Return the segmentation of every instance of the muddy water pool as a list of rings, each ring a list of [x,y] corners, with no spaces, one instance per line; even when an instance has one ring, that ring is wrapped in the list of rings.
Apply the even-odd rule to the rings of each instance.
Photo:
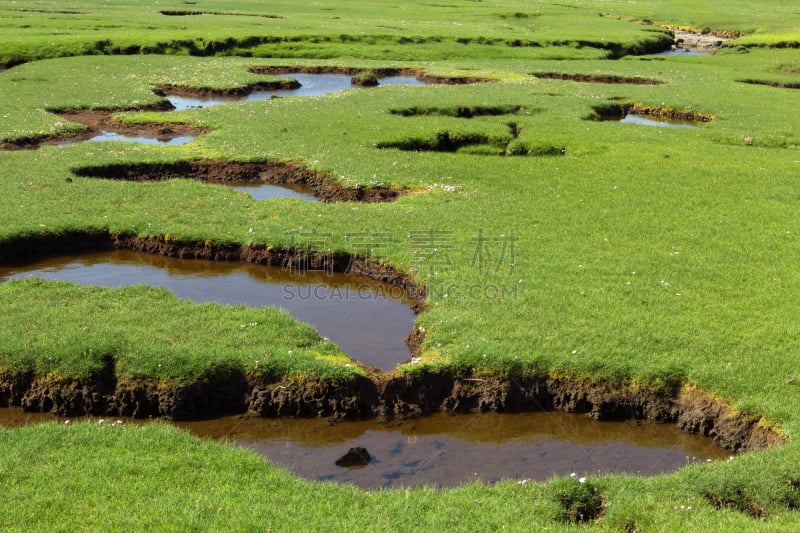
[[[388,371],[411,357],[405,339],[412,330],[415,317],[406,294],[401,289],[360,277],[353,277],[338,273],[317,271],[301,272],[275,267],[245,263],[172,258],[123,250],[117,250],[45,259],[20,265],[0,265],[0,281],[34,275],[52,280],[66,280],[88,285],[114,287],[141,284],[167,288],[180,297],[199,302],[215,301],[225,304],[241,304],[253,307],[270,306],[286,309],[299,320],[310,324],[323,336],[340,346],[344,352],[360,362]]]
[[[349,421],[332,424],[323,419],[269,419],[243,415],[206,421],[172,422],[178,427],[198,436],[252,449],[272,462],[304,478],[353,484],[366,489],[397,486],[436,485],[442,487],[455,486],[476,479],[489,484],[508,478],[519,482],[545,480],[555,475],[575,475],[580,477],[609,472],[651,475],[673,471],[687,464],[726,460],[730,454],[706,438],[688,434],[671,425],[646,421],[598,422],[579,414],[554,411],[516,414],[437,415],[400,421]],[[13,427],[52,420],[65,421],[48,414],[26,413],[18,408],[1,408],[0,426]],[[352,447],[365,447],[371,456],[369,464],[359,467],[338,467],[334,462]],[[148,423],[123,419],[122,423]],[[103,423],[114,423],[118,419],[105,419]]]

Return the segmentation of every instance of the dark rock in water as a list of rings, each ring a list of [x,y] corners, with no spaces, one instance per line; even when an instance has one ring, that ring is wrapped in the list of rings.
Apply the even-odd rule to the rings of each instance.
[[[335,464],[342,467],[359,466],[364,466],[370,463],[371,457],[367,450],[361,447],[354,448],[350,448],[347,453],[336,461]]]

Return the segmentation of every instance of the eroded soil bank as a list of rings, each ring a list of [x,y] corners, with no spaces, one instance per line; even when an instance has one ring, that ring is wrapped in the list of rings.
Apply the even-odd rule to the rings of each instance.
[[[43,376],[0,374],[0,406],[19,406],[31,412],[52,412],[61,416],[93,415],[146,418],[159,417],[185,420],[248,412],[264,417],[326,417],[334,419],[397,418],[435,413],[502,412],[506,413],[551,410],[585,413],[596,419],[648,419],[675,424],[683,430],[712,438],[719,445],[731,451],[760,450],[783,444],[786,440],[777,432],[762,426],[757,417],[737,415],[725,404],[698,390],[686,389],[672,396],[661,395],[645,390],[617,390],[572,379],[483,375],[479,378],[463,378],[440,373],[414,375],[373,373],[346,383],[315,380],[295,381],[234,374],[212,376],[188,385],[180,385],[118,379],[113,372],[113,361],[109,360],[106,370],[86,380],[62,380]]]
[[[411,191],[382,186],[370,187],[348,187],[333,179],[329,174],[307,168],[300,162],[271,161],[260,163],[256,162],[248,163],[214,160],[198,160],[167,163],[113,164],[98,166],[87,166],[73,170],[74,174],[84,177],[138,181],[154,181],[181,178],[187,178],[213,182],[267,183],[276,185],[301,184],[310,187],[315,197],[325,202],[354,201],[371,203],[376,202],[390,202]]]
[[[554,410],[586,413],[594,419],[648,419],[676,424],[682,429],[711,437],[720,445],[732,451],[765,449],[786,442],[778,432],[767,428],[757,417],[737,415],[722,402],[698,390],[674,387],[672,393],[659,393],[643,389],[617,389],[572,378],[537,377],[485,374],[454,375],[448,372],[386,373],[365,367],[366,375],[346,382],[273,378],[228,371],[187,384],[162,383],[118,378],[115,360],[109,355],[101,371],[83,380],[3,372],[0,376],[0,406],[20,406],[29,411],[53,412],[61,416],[94,415],[183,419],[206,418],[225,414],[249,412],[265,417],[279,416],[348,418],[395,417],[413,416],[441,411],[459,413],[478,411],[512,412]],[[96,249],[128,249],[170,256],[281,265],[294,261],[300,266],[310,261],[327,261],[329,270],[341,272],[355,267],[360,274],[405,289],[418,312],[425,307],[426,291],[408,276],[394,269],[342,254],[328,254],[318,257],[253,246],[224,246],[211,243],[189,243],[100,232],[65,235],[42,234],[0,243],[0,263],[28,256]],[[417,353],[423,339],[416,331],[407,339],[413,353]]]

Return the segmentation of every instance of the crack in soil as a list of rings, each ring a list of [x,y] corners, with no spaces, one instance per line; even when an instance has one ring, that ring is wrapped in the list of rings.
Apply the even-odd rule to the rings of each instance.
[[[284,19],[284,16],[267,14],[246,13],[211,11],[189,10],[162,10],[158,12],[165,16],[177,16],[175,17],[186,16],[213,15],[218,16],[229,16],[252,17],[272,19]]]
[[[736,81],[743,83],[756,85],[760,85],[778,88],[793,89],[800,89],[800,82],[782,82],[769,80],[751,79],[741,79]]]
[[[404,117],[421,116],[444,116],[469,119],[474,117],[489,116],[517,115],[524,112],[531,113],[540,111],[540,109],[528,110],[525,106],[519,105],[502,105],[488,106],[479,105],[475,106],[428,107],[391,108],[388,112],[393,115],[399,115]]]
[[[581,74],[573,74],[554,72],[540,72],[531,74],[538,79],[569,80],[578,82],[608,84],[621,84],[644,85],[661,85],[666,82],[660,80],[637,77],[627,77],[615,75]]]

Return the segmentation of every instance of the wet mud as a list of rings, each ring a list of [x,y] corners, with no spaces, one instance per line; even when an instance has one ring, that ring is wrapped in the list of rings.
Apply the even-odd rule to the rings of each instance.
[[[491,116],[517,115],[524,112],[531,113],[539,112],[539,109],[529,109],[521,105],[506,105],[484,106],[428,107],[393,108],[389,110],[390,114],[406,117],[423,116],[443,116],[468,119],[476,117]]]
[[[278,15],[251,13],[242,13],[232,12],[212,11],[190,10],[160,10],[159,13],[165,16],[173,16],[177,17],[188,16],[199,16],[203,15],[222,16],[251,17],[273,19],[282,19],[286,17]]]

